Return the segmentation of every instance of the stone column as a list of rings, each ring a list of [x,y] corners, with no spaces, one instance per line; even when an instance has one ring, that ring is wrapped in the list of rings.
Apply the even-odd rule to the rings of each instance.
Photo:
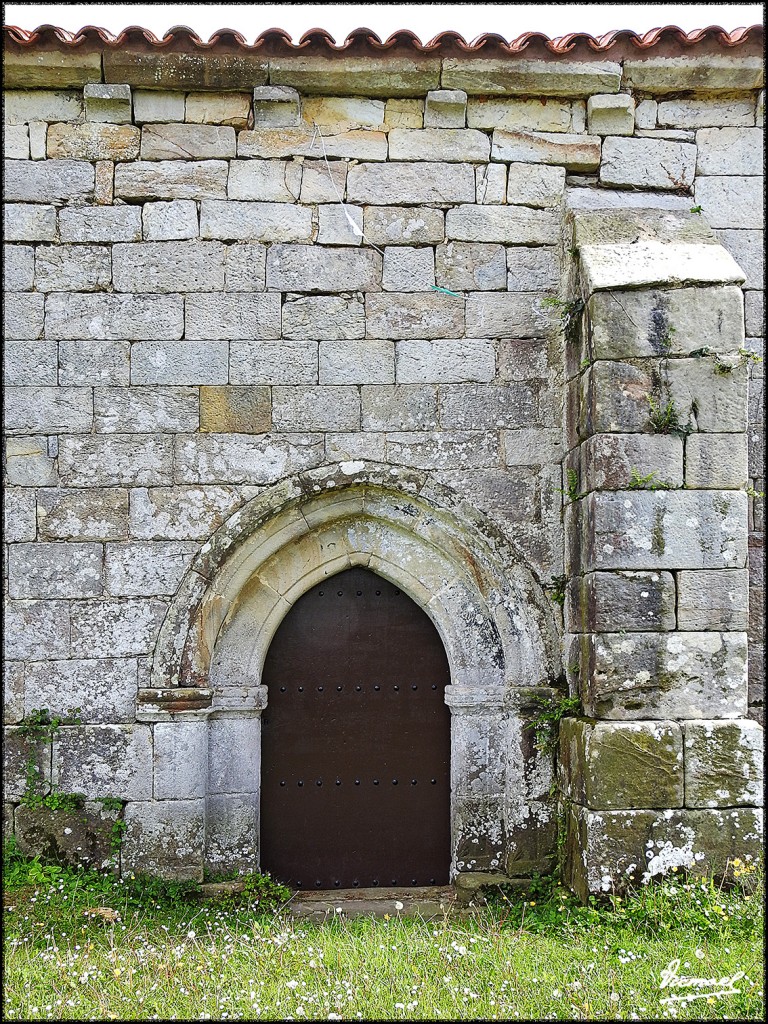
[[[581,696],[584,717],[564,720],[561,731],[559,783],[567,821],[566,878],[581,896],[649,877],[677,864],[722,872],[731,858],[759,852],[762,728],[747,718],[747,357],[743,355],[744,326],[740,270],[697,215],[654,210],[579,212],[573,216],[573,253],[579,258],[575,300],[566,307],[569,451],[565,464],[568,587],[566,605],[566,662],[571,690]]]

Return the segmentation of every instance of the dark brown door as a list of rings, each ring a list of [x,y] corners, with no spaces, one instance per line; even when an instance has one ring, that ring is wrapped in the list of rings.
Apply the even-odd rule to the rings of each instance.
[[[365,568],[354,568],[334,576],[303,595],[281,623],[266,657],[263,682],[269,687],[268,704],[263,716],[262,753],[261,866],[277,879],[302,889],[447,884],[450,858],[449,798],[450,715],[443,696],[450,672],[441,639],[429,618],[406,594]]]

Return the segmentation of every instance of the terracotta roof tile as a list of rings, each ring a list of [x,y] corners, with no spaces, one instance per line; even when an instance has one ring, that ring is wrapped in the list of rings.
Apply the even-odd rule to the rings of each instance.
[[[174,26],[160,39],[150,31],[139,26],[130,26],[116,35],[96,26],[85,26],[75,33],[50,25],[43,25],[34,30],[25,30],[16,26],[3,25],[4,40],[21,47],[76,48],[139,46],[150,49],[252,51],[268,48],[288,53],[338,54],[349,50],[381,53],[395,49],[434,54],[450,52],[494,56],[523,54],[528,50],[561,56],[578,51],[605,53],[624,48],[646,51],[664,44],[678,50],[688,50],[705,45],[730,49],[743,46],[748,42],[762,45],[763,25],[736,28],[729,33],[718,25],[687,32],[675,26],[660,27],[641,34],[628,30],[614,30],[596,37],[586,33],[571,33],[554,39],[537,32],[527,32],[508,43],[497,33],[484,33],[468,43],[458,32],[445,31],[423,44],[411,30],[398,30],[383,41],[370,28],[353,29],[342,43],[337,45],[328,31],[317,27],[305,32],[297,43],[292,42],[290,34],[279,28],[264,30],[251,45],[240,32],[226,28],[218,29],[206,43],[188,26]]]

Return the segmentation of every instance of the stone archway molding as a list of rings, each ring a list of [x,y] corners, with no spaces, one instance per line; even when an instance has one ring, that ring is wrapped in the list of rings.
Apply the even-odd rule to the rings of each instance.
[[[508,688],[547,685],[560,674],[555,618],[540,585],[511,540],[468,503],[426,474],[358,460],[303,473],[266,490],[233,514],[204,545],[177,592],[161,629],[153,659],[151,685],[156,692],[174,688],[212,687],[215,707],[257,707],[262,665],[272,636],[291,605],[317,582],[353,565],[367,566],[402,589],[432,618],[450,658],[452,686],[503,692]]]

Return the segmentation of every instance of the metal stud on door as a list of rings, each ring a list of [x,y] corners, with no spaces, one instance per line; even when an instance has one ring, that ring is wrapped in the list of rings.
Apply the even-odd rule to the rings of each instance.
[[[432,621],[408,596],[367,569],[354,568],[333,577],[304,594],[281,623],[268,653],[262,678],[270,693],[263,717],[262,762],[261,866],[277,879],[302,889],[317,889],[444,884],[448,881],[450,854],[449,800],[450,718],[443,694],[450,675],[445,651]]]

